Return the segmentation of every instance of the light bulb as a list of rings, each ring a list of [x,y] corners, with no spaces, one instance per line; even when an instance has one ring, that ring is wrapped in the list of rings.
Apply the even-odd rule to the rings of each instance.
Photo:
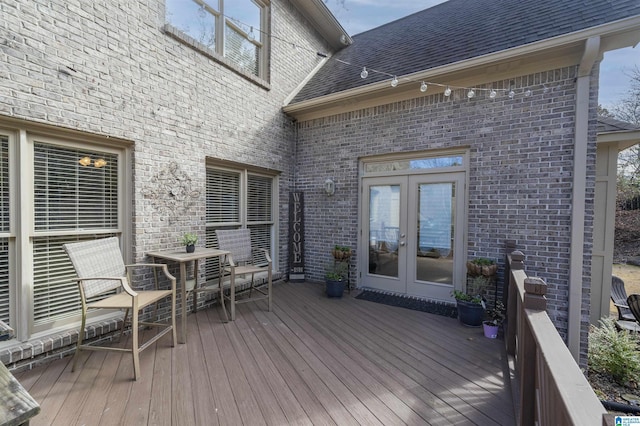
[[[85,156],[78,161],[80,165],[85,166],[85,167],[91,164],[91,158],[87,156]]]
[[[250,27],[250,31],[248,35],[249,40],[254,40],[255,38],[254,32],[253,31],[253,27]]]
[[[391,86],[394,87],[396,87],[398,84],[398,80],[396,76],[394,76],[391,82]]]
[[[367,78],[368,74],[368,72],[366,68],[367,67],[363,67],[363,69],[360,75],[362,79],[363,79]]]
[[[511,100],[512,99],[515,97],[515,92],[514,90],[510,90],[508,94],[508,96]]]
[[[530,97],[532,95],[532,91],[531,90],[527,88],[524,93],[526,97]]]
[[[94,167],[99,168],[103,167],[108,163],[103,159],[96,159],[94,163]]]
[[[489,96],[491,99],[495,99],[497,95],[497,92],[496,91],[492,89],[489,94]]]
[[[451,90],[449,86],[448,85],[444,92],[444,96],[447,97],[449,97],[451,94]]]
[[[420,91],[424,93],[425,92],[428,90],[428,87],[426,83],[424,82],[422,82],[420,87]]]
[[[467,97],[470,99],[474,97],[475,97],[475,91],[472,89],[470,89],[467,94]]]

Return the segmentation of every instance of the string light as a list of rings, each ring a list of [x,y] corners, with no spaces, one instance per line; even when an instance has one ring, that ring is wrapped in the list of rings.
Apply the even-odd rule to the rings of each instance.
[[[513,88],[507,89],[495,89],[471,88],[459,86],[454,86],[454,88],[467,90],[467,99],[475,98],[478,91],[488,93],[488,98],[495,99],[502,93],[507,95],[509,99],[515,99],[516,93]],[[291,44],[294,50],[303,50],[311,52],[322,58],[328,58],[327,54],[322,52],[310,49],[256,28],[256,32],[266,35],[272,39],[281,41]],[[371,72],[383,75],[391,78],[391,87],[397,87],[399,83],[397,75],[396,75],[364,66],[359,74],[362,79],[366,79]],[[452,93],[452,86],[444,84],[426,81],[422,81],[420,85],[420,91],[423,93],[427,92],[429,86],[444,87],[444,97],[449,98]],[[244,23],[236,18],[230,17],[225,15],[225,17],[250,30],[247,33],[247,38],[253,41],[255,38],[254,27]],[[542,93],[546,94],[552,90],[547,83],[541,85],[543,86]],[[529,88],[525,88],[523,92],[524,96],[529,97],[533,95],[533,91]],[[334,60],[345,65],[354,66],[352,63],[335,58]],[[344,33],[339,40],[346,45],[348,41]],[[403,77],[403,79],[410,82],[415,81],[409,78]]]

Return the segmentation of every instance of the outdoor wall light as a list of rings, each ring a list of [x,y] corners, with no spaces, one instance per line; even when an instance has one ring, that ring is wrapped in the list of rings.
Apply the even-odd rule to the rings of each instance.
[[[332,179],[328,178],[327,178],[324,183],[324,188],[325,192],[328,196],[332,196],[335,192],[335,185]]]

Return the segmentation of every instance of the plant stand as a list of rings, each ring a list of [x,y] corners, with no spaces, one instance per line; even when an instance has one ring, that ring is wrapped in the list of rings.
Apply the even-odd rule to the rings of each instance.
[[[347,272],[346,277],[346,282],[344,282],[344,285],[346,285],[347,292],[350,294],[351,287],[350,280],[350,261],[351,257],[350,256],[339,260],[334,257],[334,264],[341,263],[347,264],[346,265]]]

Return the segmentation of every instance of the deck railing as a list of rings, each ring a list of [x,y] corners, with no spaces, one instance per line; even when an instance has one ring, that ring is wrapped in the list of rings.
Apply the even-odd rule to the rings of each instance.
[[[512,375],[512,385],[518,425],[605,425],[610,423],[613,416],[608,415],[556,329],[546,311],[546,284],[541,278],[527,277],[524,268],[524,254],[508,246],[505,270],[505,280],[507,319],[505,326],[505,345],[514,371]]]

